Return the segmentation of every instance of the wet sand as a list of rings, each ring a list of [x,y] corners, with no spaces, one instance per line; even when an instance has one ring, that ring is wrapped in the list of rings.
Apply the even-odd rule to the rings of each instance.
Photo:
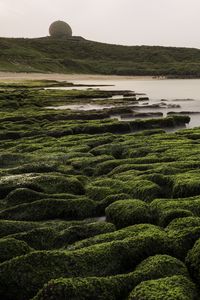
[[[30,80],[53,80],[62,81],[66,81],[93,80],[125,80],[129,79],[140,80],[156,80],[160,78],[156,78],[149,76],[125,76],[103,75],[83,74],[63,74],[51,73],[47,74],[41,73],[20,73],[4,72],[0,72],[0,80],[3,81],[9,81]]]

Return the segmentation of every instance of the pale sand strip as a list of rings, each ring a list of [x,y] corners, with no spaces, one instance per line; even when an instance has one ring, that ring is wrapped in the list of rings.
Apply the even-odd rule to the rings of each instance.
[[[59,74],[53,73],[49,74],[37,73],[20,73],[4,72],[0,72],[0,80],[3,81],[9,81],[30,80],[47,80],[68,81],[73,81],[98,80],[128,80],[126,79],[133,80],[152,80],[159,79],[149,76],[120,76],[108,75],[78,74]]]

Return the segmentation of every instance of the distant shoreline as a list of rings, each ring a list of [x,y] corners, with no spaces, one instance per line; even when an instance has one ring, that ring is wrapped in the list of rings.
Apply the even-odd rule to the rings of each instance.
[[[29,80],[50,80],[65,81],[63,80],[70,81],[74,81],[103,80],[125,80],[129,79],[140,80],[157,80],[161,78],[159,78],[151,76],[126,76],[108,75],[104,75],[84,74],[71,74],[45,73],[24,73],[4,72],[0,72],[0,81],[5,80],[3,81],[8,81]],[[162,77],[161,79],[166,79]]]

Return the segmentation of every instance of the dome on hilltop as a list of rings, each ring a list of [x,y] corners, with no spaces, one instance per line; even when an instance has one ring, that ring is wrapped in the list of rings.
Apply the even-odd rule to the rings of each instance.
[[[61,37],[71,37],[72,35],[72,30],[71,28],[66,22],[62,21],[56,21],[54,22],[50,25],[49,30],[50,36],[55,37],[55,38],[58,37],[58,38]]]

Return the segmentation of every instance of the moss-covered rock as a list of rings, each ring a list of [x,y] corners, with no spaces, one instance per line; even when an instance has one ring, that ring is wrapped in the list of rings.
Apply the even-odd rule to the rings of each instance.
[[[161,194],[161,189],[157,184],[152,182],[148,180],[128,180],[126,184],[127,188],[126,192],[130,194],[134,198],[143,200],[147,202],[149,202],[154,199],[160,196]]]
[[[200,177],[199,172],[190,171],[190,172],[185,173],[181,174],[177,174],[174,178],[173,193],[173,197],[176,198],[181,198],[193,196],[198,195],[200,195],[200,185],[199,180],[200,182]]]
[[[58,234],[57,230],[52,228],[46,227],[42,228],[39,228],[35,229],[25,232],[18,233],[8,236],[18,240],[26,242],[29,246],[37,250],[41,250],[48,249],[46,250],[53,248],[54,242]]]
[[[172,199],[157,199],[153,201],[150,205],[150,210],[151,208],[152,213],[160,226],[165,226],[169,224],[173,219],[178,218],[190,216],[200,216],[200,199],[197,195],[197,197],[186,198]]]
[[[104,243],[114,241],[118,241],[131,237],[138,237],[147,235],[152,233],[157,234],[165,234],[164,230],[156,226],[149,224],[138,224],[140,225],[135,225],[124,228],[111,233],[101,234],[94,237],[92,237],[76,243],[72,246],[71,245],[72,249],[77,249],[87,247],[92,245]]]
[[[200,239],[198,239],[191,250],[189,251],[187,256],[186,259],[186,263],[190,272],[191,275],[200,287]]]
[[[95,202],[86,198],[84,199],[70,200],[46,199],[36,201],[31,203],[18,205],[7,209],[0,212],[0,218],[3,219],[19,220],[30,221],[37,221],[55,219],[73,220],[82,219],[88,218],[96,215],[96,207]]]
[[[166,253],[171,251],[168,248],[169,241],[165,235],[152,232],[143,237],[129,238],[119,241],[115,241],[101,244],[74,251],[43,251],[35,252],[16,258],[4,263],[0,264],[0,296],[4,298],[5,300],[14,298],[18,300],[28,299],[34,296],[42,286],[50,280],[62,277],[82,277],[115,275],[120,273],[129,272],[134,269],[136,265],[149,256],[159,253]]]
[[[95,223],[84,224],[82,225],[72,226],[60,232],[58,236],[56,238],[54,242],[54,246],[55,248],[59,248],[65,246],[67,247],[69,244],[73,244],[74,242],[98,235],[115,231],[115,227],[113,224],[105,222],[93,222]]]
[[[148,258],[142,262],[136,267],[134,271],[135,281],[137,284],[143,281],[165,277],[176,275],[182,275],[188,277],[189,275],[187,269],[187,268],[183,262],[179,260],[174,257],[167,255],[158,255],[160,254],[153,256]]]
[[[111,195],[115,194],[116,193],[123,193],[125,189],[123,182],[119,180],[115,180],[108,178],[104,178],[106,179],[99,179],[89,184],[88,185],[86,188],[86,195],[90,198],[97,201],[100,201]]]
[[[86,187],[86,194],[91,198],[95,200],[102,200],[107,197],[114,194],[118,194],[122,193],[129,194],[131,198],[140,199],[147,201],[147,202],[152,200],[160,196],[161,192],[161,190],[159,186],[151,181],[139,179],[135,180],[131,179],[133,175],[124,177],[122,181],[121,178],[117,179],[112,179],[108,178],[104,179],[99,179],[93,182]]]
[[[190,211],[190,210],[178,208],[170,209],[168,209],[163,212],[160,217],[159,221],[159,225],[165,227],[173,220],[178,218],[191,217],[195,215]]]
[[[119,193],[121,194],[116,194],[110,195],[105,198],[97,203],[97,211],[103,215],[105,215],[105,209],[111,204],[119,200],[123,200],[130,199],[130,195],[123,193]]]
[[[8,195],[8,193],[17,188],[29,188],[36,191],[40,192],[49,193],[66,193],[83,194],[84,190],[83,186],[80,182],[76,177],[66,177],[49,173],[47,175],[30,173],[30,174],[17,175],[9,176],[3,176],[0,181],[0,190],[2,198]]]
[[[122,200],[115,202],[106,208],[106,219],[116,225],[117,228],[120,228],[125,227],[136,224],[145,223],[151,223],[152,219],[148,204],[140,200],[133,199],[129,200]]]
[[[32,299],[35,300],[45,300],[49,299],[56,300],[70,299],[79,300],[91,300],[95,299],[99,300],[103,300],[107,299],[112,300],[123,299],[127,295],[130,290],[130,286],[133,286],[133,277],[124,275],[120,275],[122,276],[102,277],[72,278],[62,278],[55,280],[50,281],[49,283],[45,285],[43,289]]]
[[[7,205],[12,206],[18,205],[19,204],[32,202],[45,198],[45,194],[40,192],[35,191],[27,188],[20,188],[10,192],[6,197],[5,200],[7,204]],[[47,195],[46,196],[47,198]]]
[[[130,300],[181,300],[197,300],[199,297],[195,286],[187,277],[181,276],[171,276],[173,277],[168,277],[155,280],[151,280],[143,282],[137,286],[135,288],[131,293],[128,298]]]
[[[175,256],[180,258],[181,259],[185,259],[186,256],[188,251],[192,248],[196,240],[200,239],[200,218],[196,217],[187,217],[183,218],[179,218],[175,219],[167,226],[165,230],[168,236],[171,240],[173,244],[174,254]]]
[[[28,253],[33,250],[28,246],[26,242],[20,241],[16,239],[12,238],[3,238],[1,239],[0,240],[0,263],[11,259],[18,256],[24,255]]]
[[[45,300],[50,299],[54,300],[71,299],[92,299],[111,299],[116,300],[121,299],[125,299],[135,286],[144,280],[156,279],[168,276],[179,275],[188,276],[186,266],[180,261],[172,257],[165,255],[156,255],[145,260],[140,264],[136,268],[132,273],[106,277],[102,277],[70,278],[62,278],[48,282],[33,300]]]
[[[5,199],[4,199],[8,207],[9,206],[14,206],[25,203],[31,203],[38,200],[50,198],[57,199],[64,199],[68,200],[75,199],[80,196],[78,195],[64,193],[56,194],[50,194],[39,192],[26,188],[20,188],[15,190],[14,190],[7,195]]]
[[[37,228],[39,225],[35,223],[31,222],[18,221],[4,220],[0,220],[0,238],[5,237],[9,235],[25,231],[28,231]]]

